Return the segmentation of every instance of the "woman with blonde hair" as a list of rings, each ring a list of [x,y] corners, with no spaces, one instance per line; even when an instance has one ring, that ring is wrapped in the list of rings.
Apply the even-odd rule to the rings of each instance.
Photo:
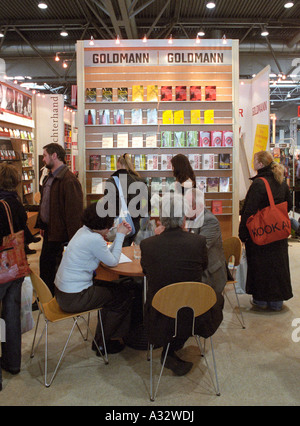
[[[248,266],[247,272],[246,291],[248,294],[252,294],[253,298],[251,303],[256,307],[260,309],[269,309],[277,311],[281,310],[283,305],[283,301],[293,297],[291,285],[288,251],[288,241],[285,239],[264,245],[257,245],[252,241],[246,225],[248,218],[259,210],[269,206],[269,201],[265,184],[260,177],[264,177],[269,183],[275,203],[277,204],[287,201],[288,207],[288,212],[292,207],[292,198],[288,186],[284,181],[284,168],[279,164],[275,162],[272,155],[266,151],[259,151],[254,156],[254,169],[257,171],[257,175],[250,179],[253,181],[247,193],[241,216],[241,222],[239,228],[239,237],[245,244]]]

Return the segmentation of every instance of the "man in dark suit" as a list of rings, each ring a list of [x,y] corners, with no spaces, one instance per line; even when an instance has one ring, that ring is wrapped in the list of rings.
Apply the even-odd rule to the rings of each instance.
[[[205,237],[186,232],[184,228],[185,222],[183,197],[178,194],[165,194],[162,200],[160,211],[160,219],[164,230],[161,234],[146,239],[141,242],[141,265],[146,276],[148,285],[145,312],[145,322],[148,329],[150,342],[159,346],[164,346],[161,361],[163,360],[168,342],[171,342],[165,366],[170,369],[177,375],[183,375],[189,372],[193,364],[182,360],[176,355],[176,351],[182,348],[185,342],[191,335],[191,318],[186,310],[181,317],[181,327],[177,337],[173,339],[174,331],[174,320],[164,316],[150,306],[155,293],[161,288],[172,283],[186,281],[194,281],[201,282],[203,272],[207,267],[208,261]],[[212,335],[220,324],[223,318],[222,312],[224,300],[221,295],[217,295],[217,301],[213,308],[204,315],[197,317],[195,324],[195,333],[206,338]]]

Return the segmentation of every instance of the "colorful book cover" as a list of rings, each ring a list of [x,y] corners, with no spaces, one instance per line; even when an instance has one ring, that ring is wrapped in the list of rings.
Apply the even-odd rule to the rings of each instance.
[[[233,132],[231,131],[223,131],[222,147],[223,146],[228,146],[232,147],[233,145]]]
[[[133,133],[132,136],[132,148],[142,148],[143,146],[143,134],[141,133]]]
[[[211,203],[211,212],[214,214],[219,215],[217,214],[222,214],[222,200],[212,200]]]
[[[215,131],[215,130],[211,132],[211,146],[216,147],[220,147],[222,146],[223,132],[224,131]]]
[[[101,155],[90,155],[89,158],[89,170],[101,170]]]
[[[230,154],[228,153],[220,153],[222,154],[218,154],[218,163],[219,169],[230,169]]]
[[[110,110],[106,109],[104,110],[99,110],[98,112],[99,124],[103,125],[107,125],[110,124]]]
[[[190,86],[190,101],[201,101],[201,86]]]
[[[214,169],[214,155],[213,153],[210,153],[206,154],[202,154],[202,169],[205,170],[210,170]]]
[[[96,102],[97,92],[96,88],[86,88],[85,98],[85,102]]]
[[[102,101],[105,102],[112,102],[113,96],[113,89],[111,88],[102,88]]]
[[[197,131],[187,131],[187,147],[195,147],[199,146],[199,132]]]
[[[142,111],[142,109],[138,108],[136,109],[132,109],[131,112],[131,124],[135,125],[139,125],[143,124]]]
[[[128,100],[128,88],[126,87],[120,87],[117,89],[118,101],[121,102],[127,102]]]
[[[214,110],[205,110],[204,113],[204,124],[214,124]]]
[[[137,153],[134,157],[134,163],[133,161],[134,167],[135,170],[140,170],[140,155],[138,154]]]
[[[145,154],[141,154],[140,157],[140,170],[143,171],[147,170],[147,156]]]
[[[216,86],[205,86],[205,101],[216,101]]]
[[[161,86],[161,101],[172,101],[172,86]]]
[[[165,171],[168,170],[172,170],[172,166],[171,161],[173,156],[171,155],[173,154],[162,154],[161,157],[161,170]]]
[[[200,131],[200,146],[203,147],[207,147],[211,146],[211,132],[207,131]]]
[[[196,184],[197,188],[199,188],[202,192],[206,192],[207,190],[207,177],[201,176],[196,176]]]
[[[143,102],[144,98],[144,89],[143,85],[133,85],[132,88],[132,101],[139,102]]]
[[[157,110],[156,108],[152,109],[147,109],[147,124],[152,125],[156,125],[158,123],[158,119]]]
[[[102,136],[102,148],[113,148],[113,133],[103,133]]]
[[[200,164],[200,154],[189,154],[188,157],[190,164],[194,171],[195,170],[199,170],[201,169]]]
[[[106,170],[116,170],[116,166],[117,160],[116,155],[106,155]]]
[[[186,86],[176,86],[175,89],[175,97],[176,101],[186,101],[187,99],[187,90]]]
[[[157,134],[154,132],[148,132],[150,133],[146,133],[146,147],[149,148],[156,148],[157,146]]]
[[[161,142],[160,146],[163,147],[171,147],[173,146],[172,141],[172,132],[170,131],[161,131]]]
[[[158,101],[158,86],[156,85],[148,85],[147,88],[147,101],[150,102],[154,101]]]
[[[184,110],[177,110],[175,111],[174,112],[174,124],[184,124]]]
[[[128,133],[124,132],[120,132],[122,133],[117,133],[117,147],[120,148],[128,148]]]
[[[173,111],[171,110],[166,110],[162,112],[162,116],[163,124],[168,124],[166,125],[173,124],[174,119],[173,115]]]
[[[185,147],[185,142],[186,144],[185,137],[186,136],[184,131],[174,131],[174,147]]]
[[[207,192],[218,192],[219,190],[219,177],[207,177]]]
[[[200,110],[191,110],[190,113],[190,120],[191,124],[200,124],[201,118],[201,114]]]
[[[92,125],[96,124],[96,110],[94,109],[86,109],[85,112],[85,125]]]
[[[156,154],[148,154],[147,157],[147,170],[158,170],[158,155]]]
[[[115,109],[113,112],[114,120],[114,124],[124,124],[124,109]]]
[[[219,192],[229,192],[230,188],[230,178],[228,177],[220,177],[219,180]]]

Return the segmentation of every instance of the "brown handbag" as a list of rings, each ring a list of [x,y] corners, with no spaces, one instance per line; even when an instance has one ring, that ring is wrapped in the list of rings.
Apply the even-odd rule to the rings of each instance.
[[[24,277],[30,274],[30,269],[27,260],[25,252],[24,241],[24,231],[22,230],[15,233],[13,227],[12,215],[9,204],[3,200],[0,201],[4,206],[7,216],[11,234],[7,236],[3,237],[2,247],[0,245],[0,284],[4,284],[11,281]]]

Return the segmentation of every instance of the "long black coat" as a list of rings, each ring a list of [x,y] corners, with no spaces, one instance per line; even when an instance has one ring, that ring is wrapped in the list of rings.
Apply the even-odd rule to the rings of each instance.
[[[253,295],[254,299],[261,301],[278,301],[287,300],[293,297],[290,276],[288,250],[288,240],[286,239],[274,242],[270,244],[259,246],[252,242],[246,225],[247,219],[258,211],[269,205],[268,198],[264,182],[257,177],[265,177],[269,183],[276,204],[287,201],[288,205],[288,212],[292,207],[292,200],[287,183],[280,184],[275,180],[270,165],[259,170],[256,176],[252,178],[253,182],[248,191],[242,212],[239,230],[239,238],[245,243],[248,267],[247,271],[246,292]]]
[[[207,256],[206,241],[205,237],[183,231],[181,228],[165,230],[162,234],[145,239],[141,243],[141,264],[147,279],[148,288],[145,311],[145,320],[149,333],[149,341],[162,347],[171,339],[174,334],[174,320],[163,315],[151,307],[151,303],[154,295],[161,288],[172,283],[184,281],[194,281],[201,282],[203,272],[207,267],[208,261]],[[195,325],[195,332],[201,336],[206,338],[212,335],[217,329],[222,321],[223,317],[222,311],[224,300],[222,295],[217,294],[217,303],[206,313],[196,318]],[[187,315],[180,320],[184,320],[184,329],[181,336],[188,338],[190,334],[189,320]]]

